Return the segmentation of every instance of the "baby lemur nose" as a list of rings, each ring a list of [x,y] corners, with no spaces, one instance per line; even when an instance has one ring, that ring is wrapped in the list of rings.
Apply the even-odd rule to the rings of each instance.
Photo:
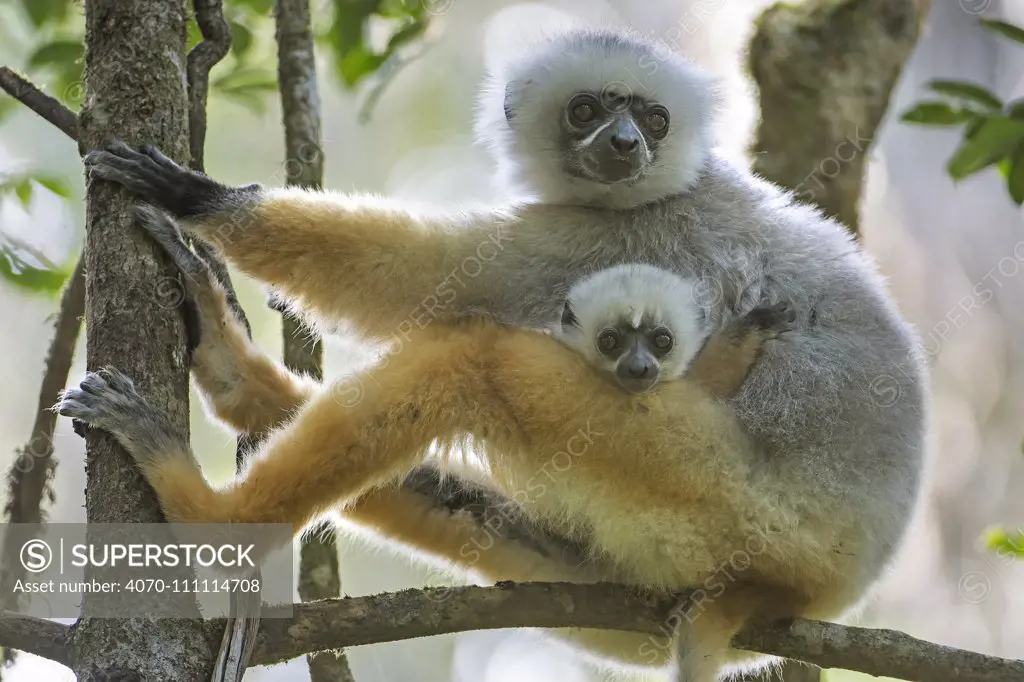
[[[651,367],[648,363],[638,360],[634,360],[627,363],[627,371],[631,378],[645,378],[650,373]]]

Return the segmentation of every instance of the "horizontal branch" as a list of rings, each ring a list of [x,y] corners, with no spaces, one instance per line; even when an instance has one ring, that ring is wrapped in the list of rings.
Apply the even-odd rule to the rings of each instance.
[[[0,67],[0,87],[10,95],[56,127],[73,140],[78,141],[78,124],[77,117],[73,112],[51,96],[46,94],[26,79],[7,67]]]
[[[660,636],[677,619],[672,610],[682,602],[678,597],[655,598],[615,584],[577,585],[562,583],[501,583],[494,587],[475,586],[425,589],[295,604],[291,618],[274,618],[274,607],[265,606],[252,663],[270,665],[314,652],[474,630],[531,627],[576,627],[626,630]],[[744,632],[732,641],[736,648],[807,662],[823,668],[838,668],[918,682],[940,679],[950,682],[1020,682],[1024,677],[1024,661],[998,658],[923,641],[897,631],[854,627],[794,618]],[[68,626],[5,612],[0,613],[0,645],[19,649],[66,664]],[[217,633],[223,629],[223,619],[210,623]]]
[[[69,666],[70,662],[70,649],[68,645],[70,630],[69,626],[39,618],[19,614],[8,611],[0,611],[0,646],[29,653]]]

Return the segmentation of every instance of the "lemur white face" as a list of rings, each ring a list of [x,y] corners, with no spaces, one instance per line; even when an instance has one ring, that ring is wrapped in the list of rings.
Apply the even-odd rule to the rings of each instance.
[[[576,30],[548,38],[491,71],[482,91],[475,126],[477,138],[493,150],[502,190],[520,191],[545,203],[561,203],[618,209],[631,208],[689,190],[698,178],[712,148],[712,120],[716,96],[714,78],[667,46],[624,31]]]
[[[596,352],[591,355],[605,371],[612,375],[622,388],[633,393],[642,393],[651,389],[661,378],[662,367],[673,362],[673,352],[676,348],[674,333],[664,322],[649,315],[642,315],[640,320],[623,317],[608,320],[591,340]]]
[[[695,297],[693,282],[650,265],[627,264],[599,271],[576,284],[569,293],[555,337],[582,355],[594,366],[606,372],[621,388],[632,393],[644,393],[660,382],[681,377],[708,337],[702,310]]]
[[[617,86],[613,83],[599,92],[582,92],[568,99],[560,119],[561,134],[558,141],[566,173],[604,184],[637,181],[655,159],[659,149],[659,144],[668,134],[670,126],[670,114],[666,107],[653,100],[635,95],[623,84]]]

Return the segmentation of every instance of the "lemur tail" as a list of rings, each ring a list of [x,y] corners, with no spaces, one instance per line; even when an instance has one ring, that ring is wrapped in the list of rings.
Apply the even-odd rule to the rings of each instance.
[[[792,595],[757,585],[731,584],[718,597],[712,598],[702,590],[694,590],[676,610],[681,616],[676,638],[673,682],[717,682],[726,667],[748,660],[754,664],[760,657],[752,652],[741,652],[731,648],[732,638],[749,626],[768,623],[798,613],[800,601]]]

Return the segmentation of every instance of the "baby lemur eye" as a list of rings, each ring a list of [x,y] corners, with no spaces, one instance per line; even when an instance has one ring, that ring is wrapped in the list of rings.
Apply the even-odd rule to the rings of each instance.
[[[656,107],[647,114],[646,121],[646,126],[651,132],[659,135],[664,134],[667,130],[669,122],[669,116],[667,110],[662,107]]]
[[[592,96],[586,95],[582,95],[573,99],[570,103],[568,109],[573,123],[578,124],[584,124],[592,122],[596,117],[597,113]]]
[[[671,334],[666,329],[659,329],[653,334],[652,343],[655,349],[663,353],[668,352],[674,346],[674,340]]]
[[[608,329],[601,332],[597,339],[598,348],[603,353],[609,353],[615,350],[618,346],[620,342],[619,334],[614,329]]]

